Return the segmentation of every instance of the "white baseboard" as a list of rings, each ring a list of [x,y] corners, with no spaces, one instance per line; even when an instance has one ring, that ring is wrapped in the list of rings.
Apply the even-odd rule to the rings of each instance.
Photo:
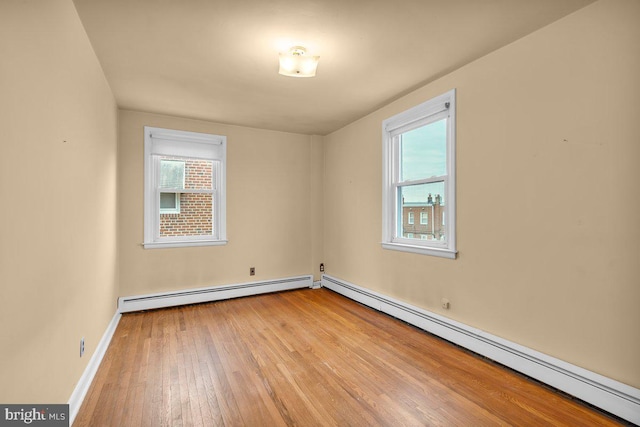
[[[171,292],[125,297],[119,298],[117,310],[121,313],[189,304],[200,303],[260,294],[294,289],[303,288],[309,288],[313,286],[313,275],[263,281],[210,287]]]
[[[322,275],[322,286],[332,290],[358,302],[395,317],[486,357],[567,393],[630,422],[640,425],[640,389],[635,388],[539,352],[428,311],[410,305],[392,298],[344,281],[328,275]]]
[[[116,313],[108,325],[91,358],[77,384],[68,402],[69,406],[69,425],[72,426],[75,419],[100,365],[119,322],[122,314]]]

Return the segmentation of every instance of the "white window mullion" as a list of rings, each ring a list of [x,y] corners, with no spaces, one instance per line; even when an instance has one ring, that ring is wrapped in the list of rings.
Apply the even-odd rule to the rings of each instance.
[[[394,190],[395,203],[393,207],[392,205],[393,210],[393,214],[395,222],[395,230],[392,236],[393,238],[402,237],[402,221],[403,219],[401,214],[399,215],[402,211],[402,199],[400,193],[402,188],[399,184],[394,184],[395,192]]]
[[[393,143],[390,145],[389,154],[390,159],[389,170],[388,177],[389,175],[389,184],[395,188],[399,180],[399,174],[398,167],[393,160],[393,159],[397,158],[399,151],[398,145],[394,139]]]
[[[152,166],[153,184],[154,190],[152,200],[152,218],[153,234],[154,240],[159,239],[160,235],[160,192],[158,186],[160,179],[160,156],[152,156]]]
[[[220,213],[218,200],[219,200],[218,194],[219,180],[219,165],[217,161],[212,163],[211,177],[212,187],[211,200],[212,206],[211,215],[212,233],[215,239],[220,239],[219,226],[219,217]]]

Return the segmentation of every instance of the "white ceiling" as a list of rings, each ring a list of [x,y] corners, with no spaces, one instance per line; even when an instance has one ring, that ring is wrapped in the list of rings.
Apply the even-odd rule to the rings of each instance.
[[[371,112],[392,100],[412,90],[589,4],[590,0],[296,0],[73,0],[120,108],[152,112],[246,126],[308,134],[327,134]],[[309,54],[321,56],[316,78],[292,78],[278,75],[278,53],[294,45],[306,46]]]

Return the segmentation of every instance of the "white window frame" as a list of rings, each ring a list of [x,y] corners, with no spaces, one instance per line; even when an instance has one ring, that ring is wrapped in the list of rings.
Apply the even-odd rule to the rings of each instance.
[[[382,248],[454,259],[457,253],[456,244],[456,187],[455,183],[456,171],[455,157],[456,103],[456,91],[453,89],[428,101],[409,109],[383,121],[382,125],[383,159],[383,187],[382,191],[383,213]],[[402,212],[402,201],[398,199],[398,188],[409,185],[417,185],[435,182],[433,178],[400,182],[400,168],[399,135],[444,118],[448,117],[447,126],[446,171],[444,178],[444,194],[447,205],[443,213],[446,217],[445,228],[446,241],[413,239],[407,239],[402,236],[398,221]],[[443,177],[437,177],[439,182]]]
[[[424,211],[421,211],[420,214],[420,224],[423,225],[428,225],[428,212]]]
[[[410,225],[414,225],[415,219],[415,217],[414,212],[410,211],[408,213],[407,223]]]
[[[222,245],[227,244],[226,231],[226,136],[166,129],[144,126],[144,240],[143,245],[145,249],[156,248]],[[159,196],[160,192],[172,192],[160,188],[159,184],[160,176],[160,156],[168,156],[186,159],[208,160],[215,163],[213,181],[215,185],[212,190],[181,189],[180,193],[212,193],[212,234],[201,236],[160,236],[160,217]]]

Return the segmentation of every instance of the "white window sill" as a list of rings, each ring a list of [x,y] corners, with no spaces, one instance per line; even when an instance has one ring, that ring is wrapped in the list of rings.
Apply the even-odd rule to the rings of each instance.
[[[447,249],[437,248],[414,245],[410,245],[397,243],[382,243],[383,249],[401,251],[425,255],[440,257],[451,259],[455,259],[458,251]]]
[[[229,242],[226,240],[195,240],[193,241],[178,241],[156,242],[151,242],[143,243],[143,247],[146,249],[173,248],[182,247],[214,246],[226,245]]]

